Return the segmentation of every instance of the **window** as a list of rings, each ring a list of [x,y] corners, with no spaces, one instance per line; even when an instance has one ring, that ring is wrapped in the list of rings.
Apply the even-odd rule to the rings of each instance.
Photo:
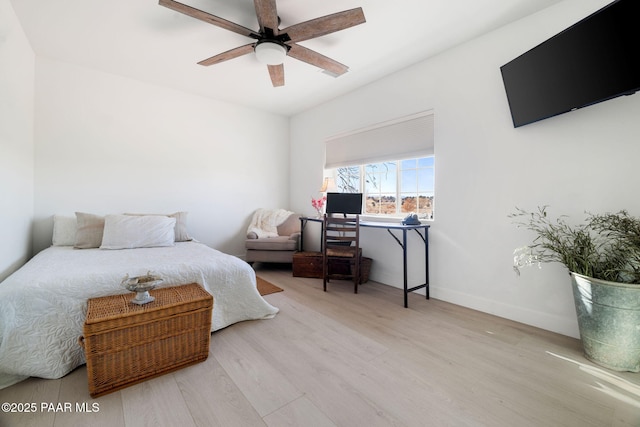
[[[363,214],[373,215],[404,216],[409,213],[415,212],[422,218],[433,219],[434,185],[434,156],[394,161],[388,161],[358,166],[348,166],[336,168],[334,172],[338,192],[362,192],[364,201]]]
[[[364,201],[363,213],[368,215],[405,216],[413,211],[423,218],[433,219],[434,204],[434,111],[424,111],[327,138],[325,142],[325,170],[332,170],[338,192],[362,192]]]

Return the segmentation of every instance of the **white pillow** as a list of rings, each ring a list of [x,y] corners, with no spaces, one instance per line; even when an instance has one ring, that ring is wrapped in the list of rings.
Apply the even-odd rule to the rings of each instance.
[[[75,216],[54,215],[53,220],[53,229],[52,242],[53,246],[73,246],[75,242],[77,226],[77,221]]]
[[[175,232],[175,242],[190,241],[194,239],[189,236],[187,229],[186,221],[188,212],[180,212],[176,212],[172,214],[157,214],[153,213],[149,214],[129,213],[125,213],[125,215],[143,216],[148,215],[159,215],[171,217],[176,219]]]
[[[141,216],[119,215],[106,215],[102,243],[99,249],[125,249],[168,246],[173,246],[175,241],[175,234],[174,230],[176,219],[164,216]]]

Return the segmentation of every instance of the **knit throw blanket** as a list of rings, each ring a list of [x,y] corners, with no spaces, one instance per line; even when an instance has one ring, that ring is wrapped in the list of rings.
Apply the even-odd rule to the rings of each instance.
[[[252,220],[248,228],[247,233],[248,234],[252,232],[256,234],[258,238],[271,237],[278,237],[277,226],[283,223],[293,212],[282,209],[266,209],[260,208],[255,212]]]

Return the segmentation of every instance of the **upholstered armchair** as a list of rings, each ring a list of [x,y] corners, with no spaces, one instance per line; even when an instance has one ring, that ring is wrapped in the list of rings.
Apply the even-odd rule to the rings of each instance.
[[[292,263],[293,259],[293,254],[298,250],[301,230],[300,229],[300,214],[292,213],[284,221],[275,227],[278,233],[270,233],[269,237],[259,236],[260,232],[252,231],[252,227],[249,228],[245,245],[246,249],[246,257],[245,259],[248,263],[259,262]]]

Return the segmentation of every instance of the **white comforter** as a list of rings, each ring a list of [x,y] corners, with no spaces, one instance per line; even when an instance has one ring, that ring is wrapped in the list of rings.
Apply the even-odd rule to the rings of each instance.
[[[13,383],[20,376],[34,376],[52,379],[61,377],[85,362],[83,351],[77,341],[82,334],[88,298],[129,292],[119,285],[125,275],[135,276],[146,274],[149,270],[165,279],[160,287],[192,283],[199,283],[214,296],[212,331],[243,320],[271,318],[279,311],[263,299],[257,292],[255,274],[251,267],[242,260],[194,242],[181,242],[172,247],[117,250],[85,249],[80,250],[69,247],[51,247],[41,252],[0,284],[0,385]]]

